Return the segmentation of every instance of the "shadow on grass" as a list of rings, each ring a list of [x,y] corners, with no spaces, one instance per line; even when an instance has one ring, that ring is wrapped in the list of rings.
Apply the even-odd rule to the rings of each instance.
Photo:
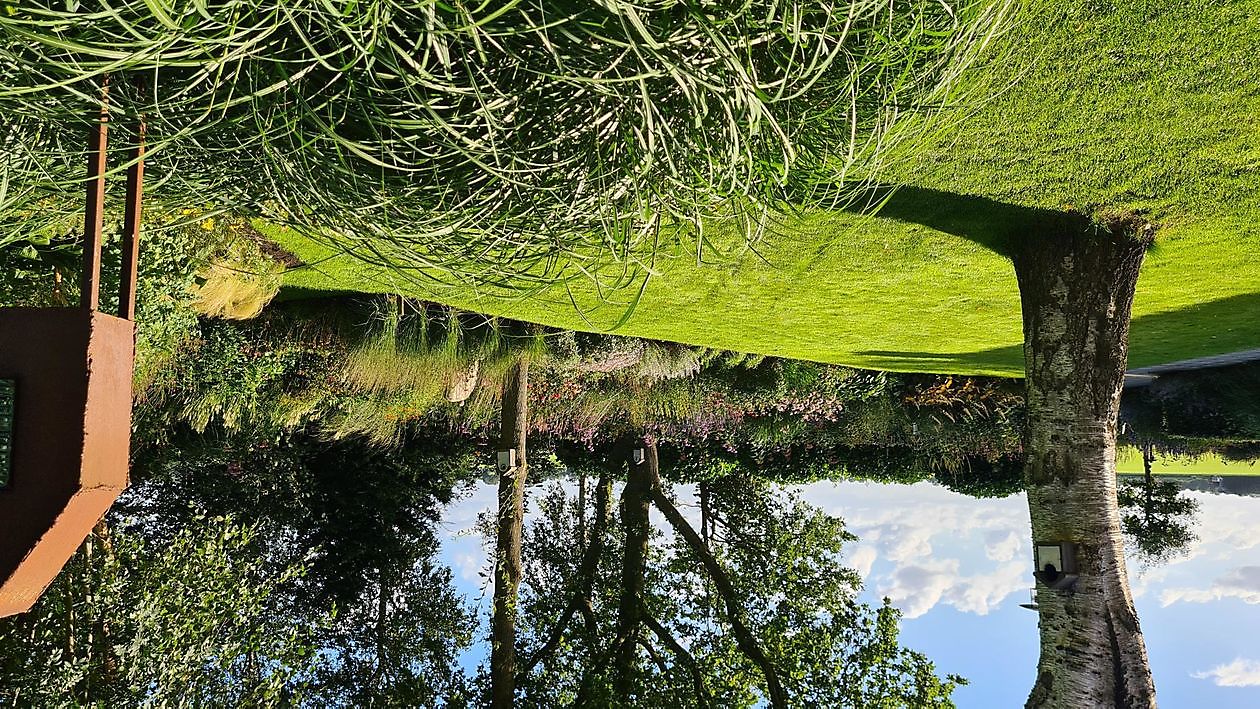
[[[1130,369],[1260,347],[1260,292],[1232,296],[1172,311],[1148,314],[1134,318],[1130,330]],[[1006,372],[1016,377],[1023,369],[1023,345],[1010,345],[969,352],[951,353],[875,350],[860,351],[856,354],[875,359],[877,367],[893,369],[922,369],[929,364],[943,372]]]
[[[1068,221],[1079,222],[1083,216],[1063,211],[1020,206],[981,197],[910,186],[881,186],[872,186],[849,204],[845,211],[871,215],[924,226],[938,231],[967,239],[1009,258],[1015,245],[1021,239]]]
[[[878,369],[920,371],[926,370],[947,373],[973,374],[977,373],[1002,374],[1009,376],[1023,376],[1023,349],[1021,344],[970,352],[954,353],[940,353],[885,350],[865,350],[855,353],[873,360],[872,366]]]

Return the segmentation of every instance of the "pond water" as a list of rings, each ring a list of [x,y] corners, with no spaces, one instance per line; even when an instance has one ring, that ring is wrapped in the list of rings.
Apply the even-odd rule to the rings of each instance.
[[[1038,654],[1037,614],[1019,606],[1030,601],[1032,558],[1028,509],[1023,493],[997,499],[968,497],[928,482],[904,485],[849,481],[823,481],[797,487],[805,501],[843,520],[858,540],[847,545],[844,559],[864,578],[863,601],[874,604],[886,596],[903,612],[902,642],[932,658],[941,672],[958,673],[971,682],[954,693],[959,707],[1001,707],[1022,705],[1034,680]],[[1212,483],[1210,478],[1184,478],[1187,494],[1201,505],[1194,530],[1198,537],[1182,554],[1157,567],[1128,559],[1131,587],[1141,622],[1161,705],[1168,707],[1209,706],[1241,709],[1260,706],[1260,527],[1260,494],[1230,494],[1227,490],[1257,491],[1260,477],[1232,477]],[[442,559],[454,569],[458,588],[488,614],[490,591],[482,588],[491,555],[478,535],[469,533],[479,513],[494,511],[495,488],[480,483],[445,511]],[[679,485],[674,488],[683,512],[696,524],[695,487]],[[474,647],[464,659],[469,668],[484,660],[485,646]],[[653,525],[668,538],[670,531],[654,510]],[[577,487],[570,481],[561,483],[571,491]]]

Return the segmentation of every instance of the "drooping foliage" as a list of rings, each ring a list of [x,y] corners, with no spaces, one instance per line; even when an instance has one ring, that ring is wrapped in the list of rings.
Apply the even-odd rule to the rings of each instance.
[[[297,4],[272,0],[128,1],[117,3],[5,2],[0,17],[0,173],[0,235],[33,228],[73,230],[87,128],[107,102],[116,146],[135,142],[134,120],[142,114],[148,125],[150,198],[181,207],[193,204],[266,216],[344,245],[365,258],[403,268],[503,285],[582,274],[615,260],[610,282],[624,281],[661,240],[712,218],[733,217],[754,235],[777,209],[838,199],[834,186],[866,175],[908,115],[933,113],[955,77],[999,25],[1006,3],[918,0],[568,2],[551,0],[451,4],[429,0]]]

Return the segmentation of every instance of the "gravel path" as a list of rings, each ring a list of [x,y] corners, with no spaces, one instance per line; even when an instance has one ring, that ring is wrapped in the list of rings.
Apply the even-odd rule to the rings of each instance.
[[[1185,360],[1164,364],[1127,370],[1124,384],[1128,387],[1138,387],[1147,385],[1160,375],[1175,372],[1214,368],[1256,361],[1260,361],[1260,348]]]

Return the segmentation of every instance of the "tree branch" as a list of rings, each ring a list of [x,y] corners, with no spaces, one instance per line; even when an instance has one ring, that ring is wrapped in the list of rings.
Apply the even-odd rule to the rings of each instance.
[[[785,707],[787,703],[777,672],[769,658],[743,620],[745,615],[735,590],[727,574],[696,532],[664,493],[660,478],[657,474],[652,481],[651,499],[700,560],[716,587],[726,606],[728,621],[731,625],[740,651],[762,671],[766,679],[768,698],[772,707]],[[647,454],[649,461],[656,460],[656,446],[649,443]]]
[[[590,603],[595,573],[599,559],[603,552],[610,508],[611,486],[610,474],[606,471],[601,474],[597,489],[597,512],[591,540],[584,554],[578,573],[578,587],[573,593],[543,646],[524,664],[521,674],[526,677],[542,659],[554,652],[575,612],[585,609]]]
[[[643,622],[662,642],[676,656],[681,660],[691,674],[700,706],[705,707],[710,705],[711,699],[698,663],[688,650],[681,645],[654,617],[645,610],[643,614]]]

